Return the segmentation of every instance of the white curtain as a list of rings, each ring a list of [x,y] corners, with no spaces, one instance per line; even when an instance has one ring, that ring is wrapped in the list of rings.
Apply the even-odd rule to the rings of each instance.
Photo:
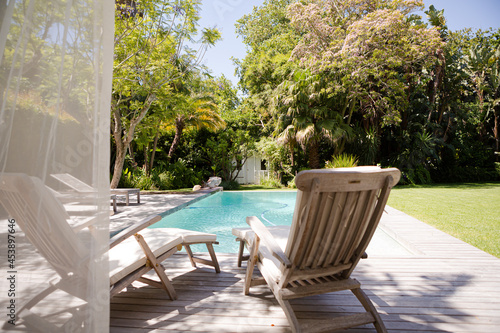
[[[50,328],[71,332],[104,332],[109,330],[109,285],[108,264],[106,252],[109,240],[110,195],[109,190],[110,104],[113,60],[114,0],[0,0],[0,239],[1,291],[0,330],[46,331]],[[36,295],[46,288],[47,293]],[[74,227],[83,224],[83,228]]]

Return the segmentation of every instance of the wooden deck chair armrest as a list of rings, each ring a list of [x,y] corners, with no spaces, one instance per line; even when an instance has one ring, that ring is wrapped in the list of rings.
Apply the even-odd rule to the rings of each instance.
[[[273,255],[276,258],[287,267],[291,267],[291,263],[281,248],[278,244],[273,236],[261,221],[255,216],[250,216],[245,219],[247,223],[258,237],[259,237],[261,242],[266,245]]]
[[[114,236],[110,240],[109,247],[112,248],[131,236],[153,224],[161,220],[163,218],[159,215],[155,215],[153,216],[149,216],[125,229],[120,232]]]

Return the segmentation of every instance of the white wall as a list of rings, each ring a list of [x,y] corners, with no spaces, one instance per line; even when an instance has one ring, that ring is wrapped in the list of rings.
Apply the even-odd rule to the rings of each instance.
[[[236,180],[241,184],[258,184],[259,180],[258,178],[258,174],[261,170],[261,156],[250,156],[246,161],[241,170]]]

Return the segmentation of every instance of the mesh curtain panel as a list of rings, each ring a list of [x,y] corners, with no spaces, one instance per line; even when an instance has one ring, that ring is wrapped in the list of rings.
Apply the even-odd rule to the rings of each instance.
[[[109,274],[107,252],[109,237],[110,195],[109,190],[109,117],[112,75],[114,19],[114,0],[0,0],[0,224],[1,330],[89,332],[104,332],[109,330]]]

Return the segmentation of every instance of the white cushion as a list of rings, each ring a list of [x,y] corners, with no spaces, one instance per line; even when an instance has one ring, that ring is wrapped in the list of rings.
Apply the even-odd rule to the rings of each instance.
[[[160,228],[164,230],[168,230],[170,234],[182,237],[184,243],[196,243],[215,242],[217,237],[216,234],[205,233],[196,231],[182,229],[176,228]]]
[[[109,250],[110,275],[110,284],[113,284],[146,264],[146,257],[142,249],[134,236],[132,236]],[[173,235],[168,229],[159,228],[155,229],[145,229],[139,232],[143,237],[155,256],[157,257],[171,249],[182,243],[182,237],[177,235]]]

